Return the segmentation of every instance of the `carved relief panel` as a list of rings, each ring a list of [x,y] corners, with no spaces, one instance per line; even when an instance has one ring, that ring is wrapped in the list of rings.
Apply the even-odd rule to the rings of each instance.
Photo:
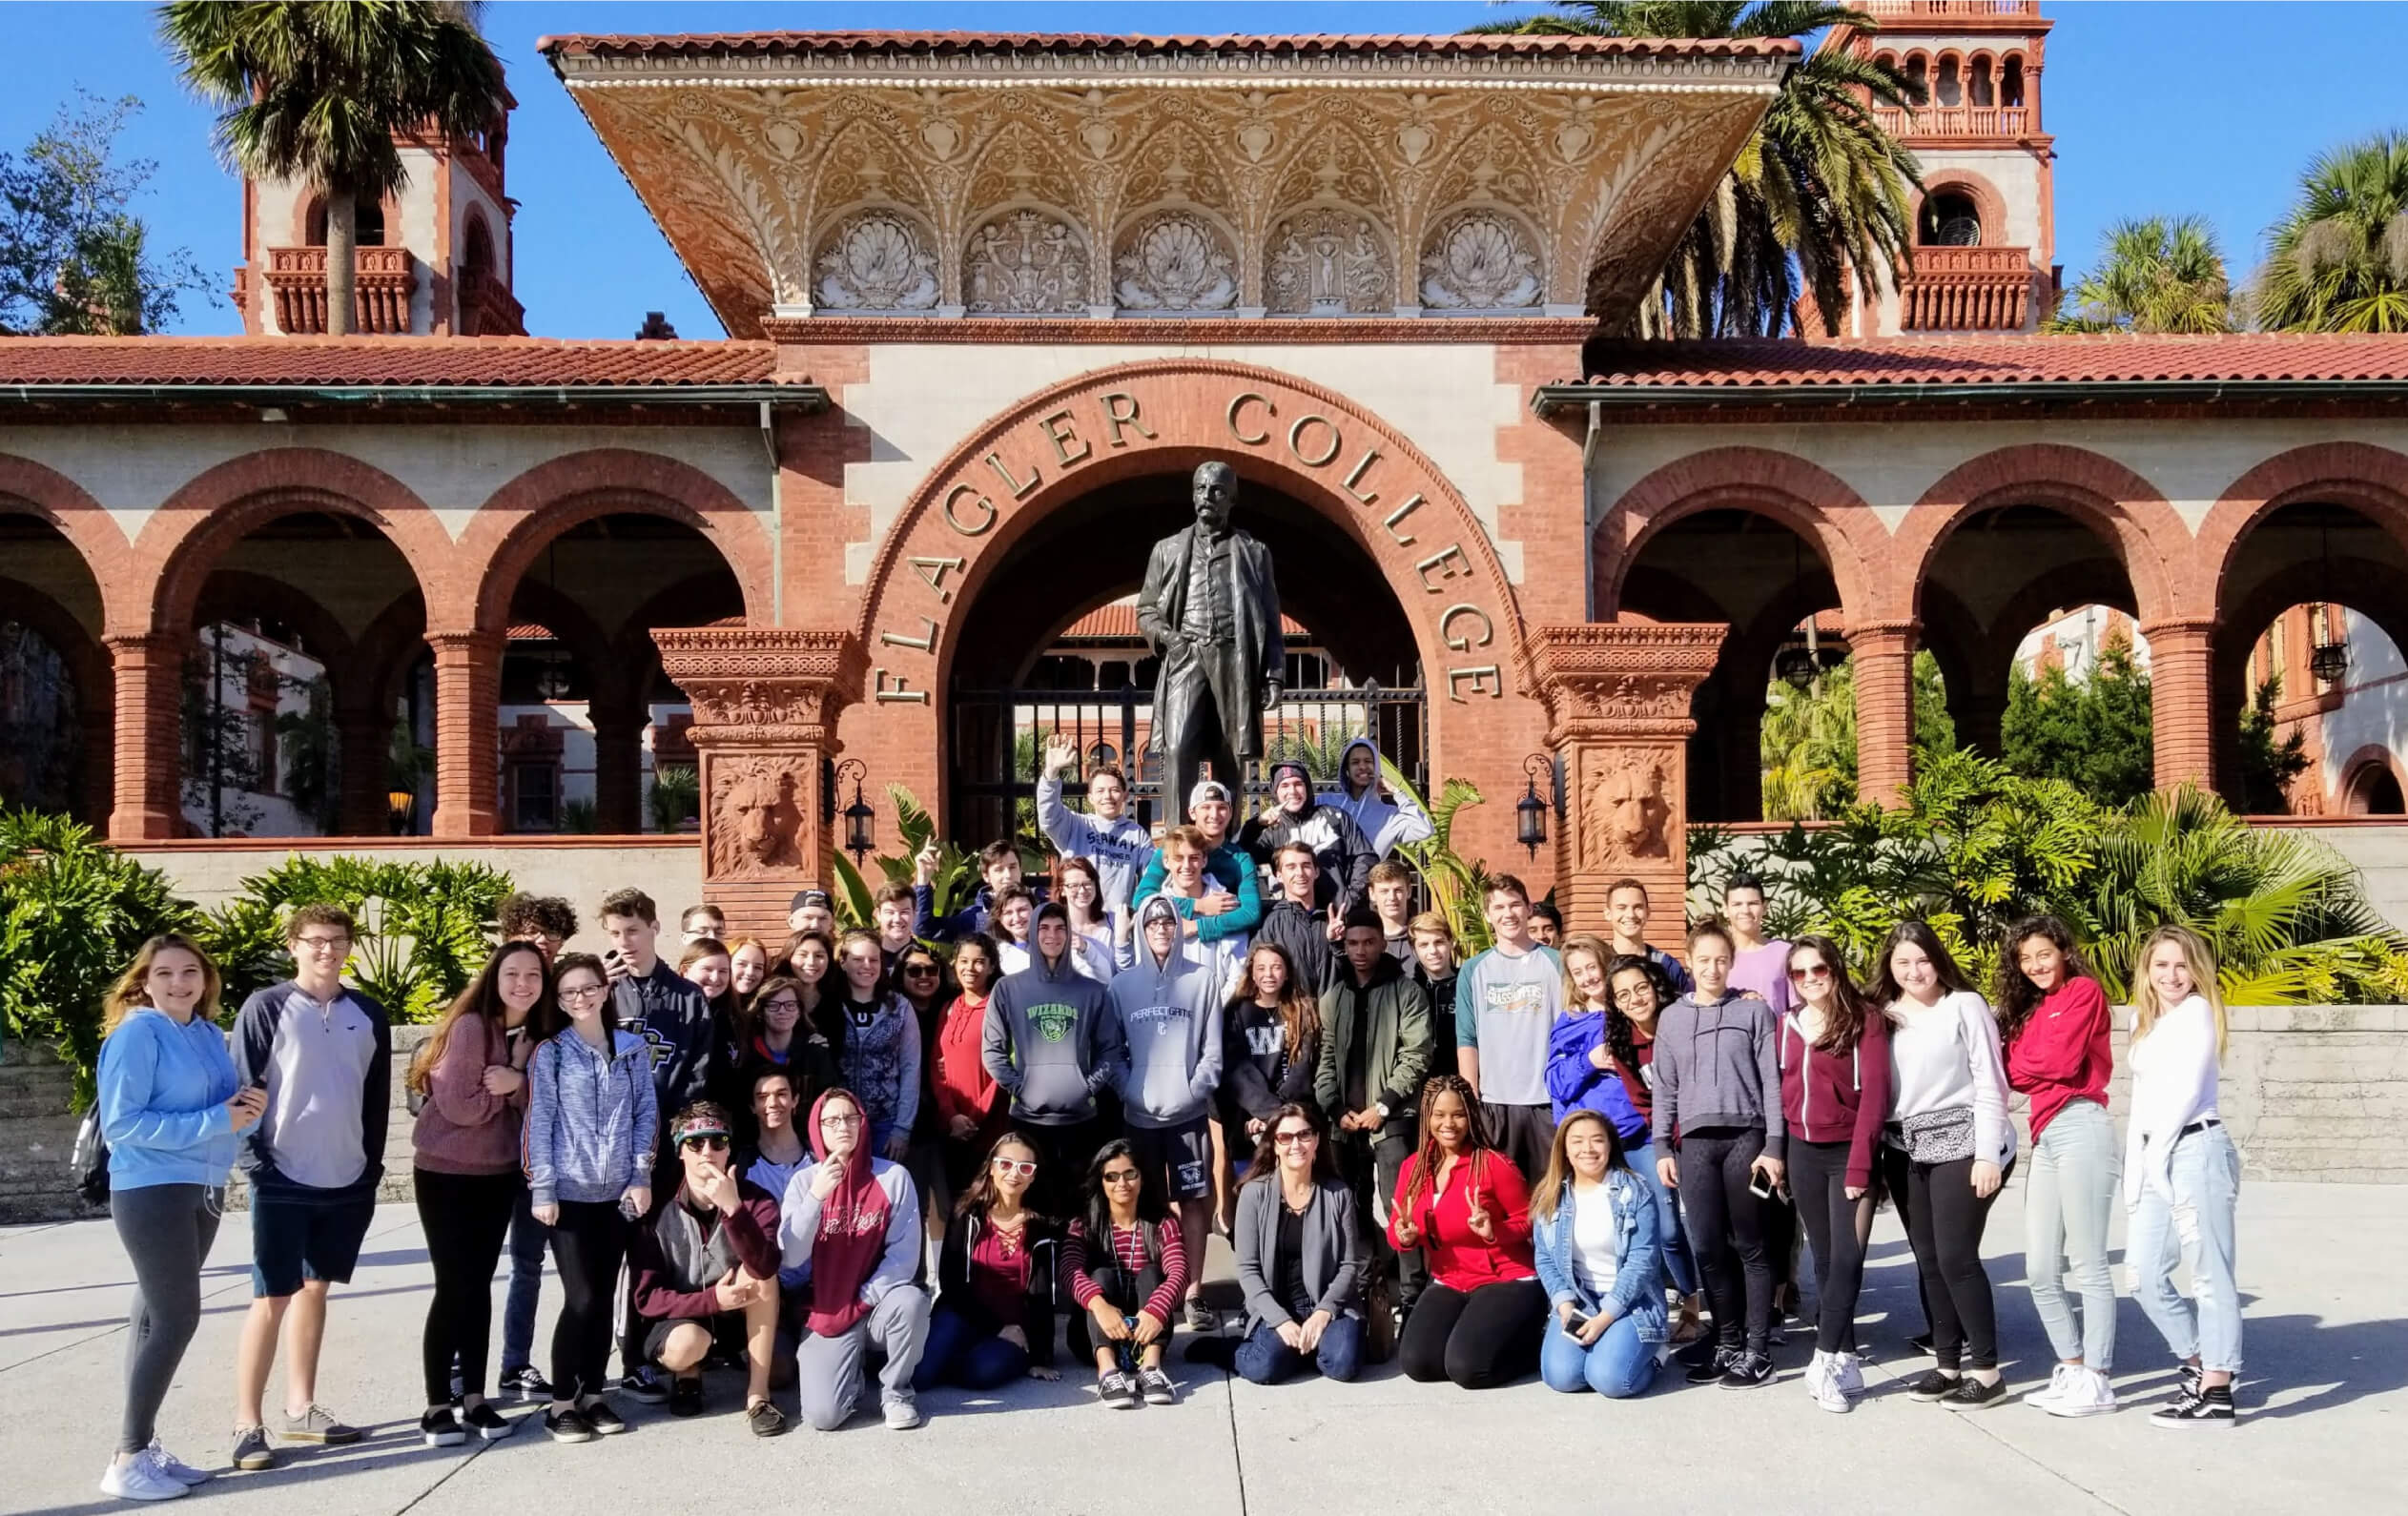
[[[1420,265],[1420,295],[1425,306],[1441,311],[1501,311],[1536,309],[1544,302],[1545,274],[1539,244],[1519,219],[1498,209],[1474,207],[1456,212],[1438,222],[1425,241]]]
[[[1266,310],[1276,315],[1339,316],[1383,314],[1394,309],[1394,271],[1385,237],[1369,216],[1344,205],[1316,205],[1282,217],[1275,225],[1266,254],[1264,290]]]
[[[1670,791],[1672,766],[1682,761],[1682,754],[1666,748],[1593,748],[1581,752],[1577,797],[1580,809],[1580,866],[1589,871],[1672,857],[1669,831],[1674,813]]]
[[[937,261],[919,228],[900,212],[872,208],[853,214],[835,226],[814,261],[814,297],[819,308],[830,312],[893,314],[927,311],[938,304]]]
[[[718,755],[712,766],[710,840],[710,876],[715,879],[740,879],[801,867],[800,836],[803,817],[797,794],[807,797],[807,787],[799,787],[794,759],[783,756],[732,754]]]
[[[1163,210],[1142,216],[1123,233],[1114,257],[1115,297],[1121,308],[1137,311],[1204,312],[1229,310],[1239,302],[1237,250],[1216,222],[1195,211]]]
[[[1082,236],[1068,222],[1048,211],[1023,206],[992,216],[971,234],[965,257],[963,288],[965,309],[979,314],[1082,314],[1088,305],[1089,257]]]

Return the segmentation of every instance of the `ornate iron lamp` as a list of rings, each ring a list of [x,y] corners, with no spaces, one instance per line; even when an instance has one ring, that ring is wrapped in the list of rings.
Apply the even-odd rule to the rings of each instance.
[[[1539,848],[1547,842],[1547,816],[1556,793],[1555,774],[1553,761],[1543,754],[1533,753],[1525,759],[1526,793],[1516,804],[1517,841],[1533,861]],[[1537,779],[1543,773],[1550,782],[1549,798],[1542,799],[1536,788]]]
[[[875,811],[865,801],[862,788],[866,775],[866,765],[855,757],[834,766],[828,776],[827,809],[830,819],[834,819],[836,792],[848,774],[854,780],[853,800],[842,811],[845,827],[845,850],[854,855],[856,870],[875,846]]]

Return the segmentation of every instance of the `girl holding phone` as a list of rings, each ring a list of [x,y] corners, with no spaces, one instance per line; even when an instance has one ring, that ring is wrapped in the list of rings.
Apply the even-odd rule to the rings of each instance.
[[[1540,1329],[1547,1314],[1547,1295],[1533,1266],[1526,1183],[1510,1158],[1490,1145],[1476,1113],[1476,1097],[1467,1081],[1455,1075],[1434,1075],[1425,1082],[1420,1109],[1421,1146],[1401,1172],[1387,1232],[1398,1251],[1421,1246],[1431,1278],[1407,1320],[1396,1349],[1404,1373],[1418,1382],[1449,1381],[1469,1390],[1511,1383],[1537,1367]]]
[[[1531,1197],[1535,1266],[1554,1314],[1545,1331],[1540,1353],[1540,1376],[1551,1388],[1567,1393],[1589,1389],[1609,1398],[1630,1398],[1645,1392],[1656,1375],[1668,1329],[1662,1277],[1657,1210],[1651,1188],[1630,1169],[1616,1126],[1595,1112],[1579,1109],[1560,1123],[1552,1144],[1549,1165]]]

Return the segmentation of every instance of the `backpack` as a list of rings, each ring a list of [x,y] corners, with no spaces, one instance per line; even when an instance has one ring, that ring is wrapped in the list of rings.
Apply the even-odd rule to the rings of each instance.
[[[72,1180],[76,1193],[89,1204],[105,1205],[111,1197],[110,1150],[102,1131],[99,1110],[96,1103],[80,1120],[70,1161]]]

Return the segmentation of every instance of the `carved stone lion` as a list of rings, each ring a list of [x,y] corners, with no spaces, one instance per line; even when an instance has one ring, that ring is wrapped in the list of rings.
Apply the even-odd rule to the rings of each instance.
[[[795,798],[795,780],[792,771],[772,757],[732,758],[714,766],[715,793],[711,809],[710,857],[711,876],[720,879],[759,874],[801,866],[798,837],[803,819]]]
[[[1662,759],[1653,754],[1627,753],[1617,756],[1593,751],[1587,760],[1581,828],[1589,865],[1595,868],[1620,860],[1664,859],[1670,856],[1668,834],[1672,809],[1665,794],[1667,780]]]

